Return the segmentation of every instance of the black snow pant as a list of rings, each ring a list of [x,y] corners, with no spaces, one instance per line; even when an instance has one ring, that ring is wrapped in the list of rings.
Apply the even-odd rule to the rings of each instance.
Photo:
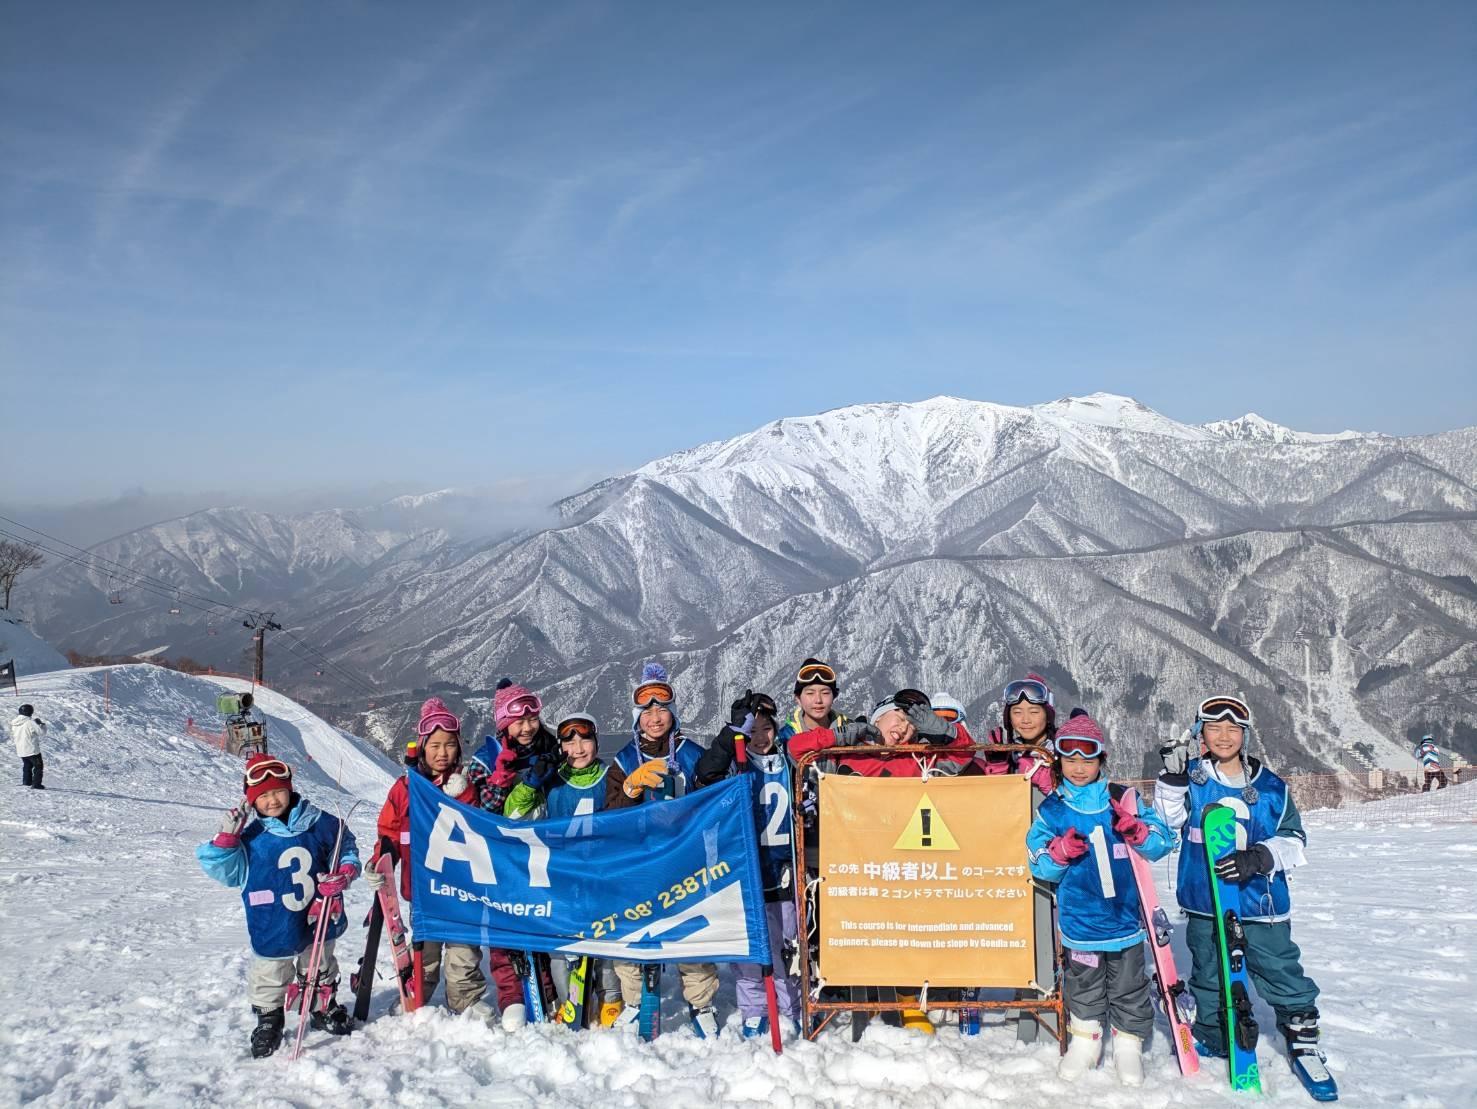
[[[1122,1032],[1147,1040],[1153,1026],[1153,1009],[1144,956],[1144,948],[1141,943],[1117,952],[1065,951],[1064,989],[1068,1010],[1072,1017],[1082,1021],[1098,1021]]]
[[[1430,791],[1433,779],[1437,784],[1438,790],[1446,787],[1448,783],[1443,770],[1438,768],[1434,770],[1426,770],[1422,789],[1422,793]]]
[[[39,789],[43,788],[43,759],[41,753],[22,757],[22,782],[23,786]]]

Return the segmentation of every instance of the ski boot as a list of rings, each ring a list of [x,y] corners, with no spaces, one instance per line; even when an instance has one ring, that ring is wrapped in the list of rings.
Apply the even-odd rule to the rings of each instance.
[[[607,1028],[614,1026],[621,1014],[624,1007],[620,1000],[604,1002],[600,1008],[599,1021],[600,1027]]]
[[[1075,1082],[1090,1070],[1095,1069],[1100,1060],[1102,1045],[1102,1024],[1098,1021],[1073,1018],[1069,1022],[1070,1040],[1066,1054],[1062,1056],[1057,1071],[1058,1077],[1068,1082]]]
[[[501,1026],[505,1032],[515,1032],[527,1026],[528,1022],[526,1005],[522,1002],[516,1002],[503,1007],[501,1015]]]
[[[264,1058],[270,1056],[281,1046],[285,1020],[284,1008],[280,1008],[268,1010],[252,1007],[258,1022],[250,1037],[251,1054],[255,1058]]]
[[[901,1012],[901,1023],[904,1028],[927,1035],[936,1035],[936,1031],[927,1013],[921,1009],[907,1008]],[[898,1000],[905,1003],[916,1003],[918,999],[916,995],[904,995],[898,994]]]
[[[696,1036],[701,1039],[711,1040],[718,1038],[720,1030],[717,1020],[715,1007],[710,1005],[699,1008],[689,1006],[689,1010],[692,1027]]]
[[[1144,1082],[1144,1072],[1142,1054],[1142,1038],[1114,1029],[1113,1038],[1113,1053],[1115,1070],[1121,1085],[1132,1087],[1142,1086]]]
[[[310,1014],[310,1027],[315,1030],[324,1031],[336,1036],[347,1035],[353,1031],[354,1023],[351,1015],[345,1007],[336,1001],[335,996],[338,983],[334,982],[319,985]]]
[[[1278,1027],[1285,1037],[1290,1067],[1315,1101],[1329,1102],[1338,1100],[1338,1092],[1335,1080],[1327,1068],[1326,1057],[1318,1045],[1319,1036],[1318,1015],[1316,1010],[1290,1015],[1285,1022],[1279,1022]]]

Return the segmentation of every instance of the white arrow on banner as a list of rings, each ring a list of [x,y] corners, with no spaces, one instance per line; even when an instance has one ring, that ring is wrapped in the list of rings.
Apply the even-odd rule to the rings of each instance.
[[[690,904],[679,913],[639,926],[624,940],[580,940],[559,948],[561,954],[601,956],[639,962],[651,962],[678,959],[695,961],[705,957],[727,957],[749,946],[745,928],[746,916],[742,883],[731,882],[715,892]],[[659,938],[677,932],[663,943]]]

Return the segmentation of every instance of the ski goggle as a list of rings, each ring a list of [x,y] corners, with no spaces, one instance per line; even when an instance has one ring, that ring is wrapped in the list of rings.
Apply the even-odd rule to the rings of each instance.
[[[505,715],[512,719],[534,716],[538,716],[543,705],[540,700],[535,694],[516,698],[505,710]]]
[[[919,690],[909,688],[897,691],[891,699],[897,706],[904,709],[917,706],[931,706],[931,701],[928,695]]]
[[[951,708],[942,708],[935,706],[934,711],[939,718],[947,722],[955,722],[963,719],[962,715],[958,710]]]
[[[772,698],[764,694],[754,694],[750,700],[750,709],[753,713],[767,715],[774,718],[777,714],[777,707]]]
[[[797,682],[803,685],[816,683],[827,684],[835,684],[837,680],[835,670],[831,667],[822,663],[814,663],[801,667],[797,674]]]
[[[248,786],[255,786],[270,779],[291,780],[291,770],[285,763],[277,758],[253,763],[245,772],[245,781]]]
[[[577,738],[588,739],[597,739],[597,729],[593,720],[583,716],[568,718],[560,722],[557,729],[557,735],[560,742],[569,741]]]
[[[1034,679],[1023,679],[1010,682],[1005,688],[1003,698],[1006,707],[1012,706],[1023,700],[1038,706],[1054,706],[1053,696],[1049,688],[1043,683]]]
[[[1229,720],[1244,728],[1251,726],[1251,715],[1248,706],[1238,698],[1222,695],[1209,698],[1200,704],[1196,718],[1201,723]]]
[[[643,710],[655,705],[668,709],[675,702],[674,692],[669,684],[658,682],[652,682],[637,687],[633,696],[633,703]]]
[[[1101,757],[1104,749],[1103,742],[1094,738],[1074,736],[1057,737],[1054,742],[1054,746],[1059,755],[1064,758],[1094,759]]]

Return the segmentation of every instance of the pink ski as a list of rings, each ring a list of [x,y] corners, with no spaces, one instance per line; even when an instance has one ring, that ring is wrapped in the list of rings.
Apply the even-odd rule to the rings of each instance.
[[[411,950],[401,914],[393,859],[387,854],[382,854],[372,863],[384,878],[377,892],[396,970],[396,980],[403,1012],[408,1013],[419,1007],[412,987],[413,977],[413,962]]]
[[[1153,978],[1157,997],[1169,1023],[1174,1053],[1183,1076],[1198,1073],[1199,1061],[1190,1027],[1194,1012],[1194,999],[1178,976],[1171,945],[1173,927],[1167,914],[1159,902],[1153,879],[1151,862],[1130,847],[1129,854],[1154,963]],[[1136,789],[1128,788],[1123,793],[1137,809],[1138,797]]]

